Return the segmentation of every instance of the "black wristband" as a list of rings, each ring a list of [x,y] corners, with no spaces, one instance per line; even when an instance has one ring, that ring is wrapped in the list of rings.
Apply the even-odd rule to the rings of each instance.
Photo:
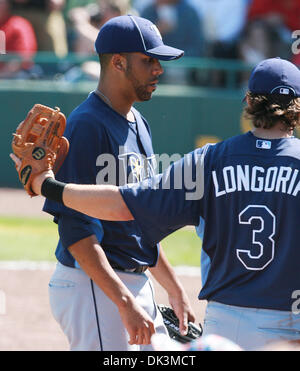
[[[42,185],[41,190],[41,194],[48,199],[63,204],[63,194],[64,188],[66,185],[66,183],[61,182],[49,177],[50,178],[46,178]]]

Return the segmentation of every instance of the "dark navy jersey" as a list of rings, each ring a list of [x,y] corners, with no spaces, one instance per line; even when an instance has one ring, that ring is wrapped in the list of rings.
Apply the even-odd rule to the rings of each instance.
[[[150,130],[146,121],[136,109],[131,109],[137,122],[129,122],[105,103],[93,92],[89,95],[87,99],[72,112],[68,118],[66,129],[64,134],[70,142],[70,150],[63,165],[56,176],[57,179],[64,182],[82,184],[113,184],[117,185],[137,182],[155,174],[155,157],[153,153]],[[54,221],[58,223],[58,227],[60,239],[56,251],[56,257],[63,264],[73,267],[78,265],[68,250],[69,246],[91,235],[96,235],[110,262],[124,268],[132,268],[142,265],[155,265],[158,257],[158,247],[141,240],[141,232],[138,225],[135,221],[123,222],[116,222],[102,221],[92,218],[52,201],[46,200],[44,210],[54,216]]]
[[[200,299],[212,300],[226,304],[249,307],[291,311],[294,292],[300,289],[300,276],[299,272],[300,252],[299,244],[300,238],[299,218],[300,202],[300,140],[295,137],[269,140],[256,137],[250,132],[213,145],[208,145],[194,151],[172,166],[164,173],[142,183],[142,186],[130,185],[121,188],[121,194],[143,232],[143,237],[151,244],[156,243],[172,232],[186,225],[195,225],[202,242],[201,264],[202,288],[199,295]],[[180,186],[180,173],[182,178],[182,186]]]

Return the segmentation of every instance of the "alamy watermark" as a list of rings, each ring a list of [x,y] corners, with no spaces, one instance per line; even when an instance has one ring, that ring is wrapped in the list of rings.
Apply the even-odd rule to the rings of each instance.
[[[0,31],[0,55],[2,54],[6,54],[6,36],[4,32],[5,31]]]
[[[295,316],[296,315],[300,314],[300,290],[294,290],[292,294],[292,299],[296,299],[295,300],[292,304],[292,312]]]
[[[178,154],[174,154],[170,155],[166,154],[154,155],[147,157],[139,153],[127,151],[125,147],[120,147],[118,158],[109,153],[99,155],[96,161],[96,166],[100,168],[95,179],[97,184],[114,184],[123,185],[128,184],[132,185],[139,183],[140,188],[163,189],[169,189],[184,190],[186,200],[198,200],[202,198],[203,192],[203,166],[202,157],[194,153],[186,154],[182,157]]]
[[[300,53],[300,30],[294,30],[292,34],[292,39],[296,39],[292,44],[292,48],[291,46],[292,52],[295,56],[296,55]]]

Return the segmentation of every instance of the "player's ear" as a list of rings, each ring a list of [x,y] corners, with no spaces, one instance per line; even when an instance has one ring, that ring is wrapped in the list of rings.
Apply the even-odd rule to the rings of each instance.
[[[126,67],[126,59],[123,55],[119,54],[114,54],[112,58],[112,63],[113,67],[119,71],[125,71]]]

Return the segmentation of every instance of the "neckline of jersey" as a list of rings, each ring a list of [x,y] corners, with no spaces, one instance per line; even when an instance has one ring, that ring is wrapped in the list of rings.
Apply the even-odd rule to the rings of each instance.
[[[245,134],[247,135],[255,140],[261,140],[270,141],[274,143],[275,142],[279,142],[285,140],[295,139],[295,136],[286,137],[270,139],[268,138],[259,137],[254,135],[252,131],[247,131],[249,132]]]
[[[115,110],[106,102],[98,95],[93,90],[93,95],[108,108],[117,115],[125,121],[126,121],[127,124],[136,125],[136,119],[135,121],[131,121],[126,118]],[[134,117],[135,117],[134,113],[135,112],[131,111]]]

